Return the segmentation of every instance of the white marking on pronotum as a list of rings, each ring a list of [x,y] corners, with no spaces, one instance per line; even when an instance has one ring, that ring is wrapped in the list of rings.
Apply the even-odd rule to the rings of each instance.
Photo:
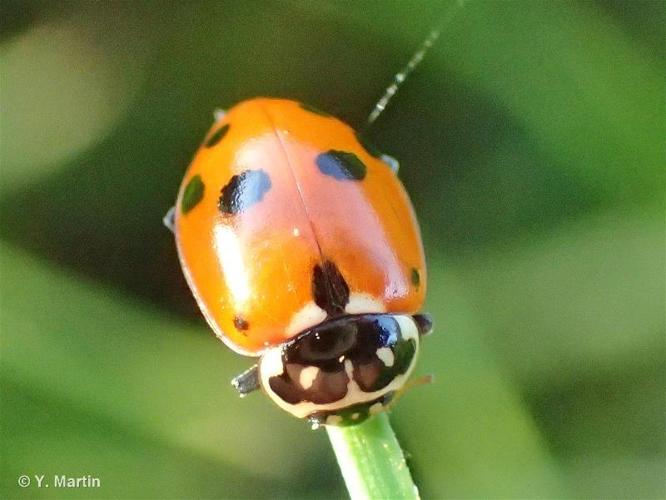
[[[380,313],[385,312],[386,310],[384,304],[368,294],[364,293],[351,293],[350,296],[349,301],[345,308],[345,312],[349,314]]]
[[[386,347],[378,348],[376,352],[377,357],[381,360],[386,367],[390,367],[394,365],[395,358],[394,354],[390,348]]]
[[[399,325],[403,339],[413,339],[417,341],[417,347],[418,345],[419,335],[417,326],[414,320],[411,316],[402,315],[393,316]]]
[[[315,366],[309,366],[301,370],[299,377],[299,382],[302,387],[307,390],[313,385],[314,381],[319,373],[320,369]]]
[[[351,361],[352,360],[347,359],[344,361],[344,365],[345,371],[350,381],[353,379],[353,365]]]
[[[284,366],[282,362],[282,353],[280,348],[272,348],[265,351],[261,358],[260,365],[260,374],[262,381],[267,383],[269,378],[281,375],[284,371]]]

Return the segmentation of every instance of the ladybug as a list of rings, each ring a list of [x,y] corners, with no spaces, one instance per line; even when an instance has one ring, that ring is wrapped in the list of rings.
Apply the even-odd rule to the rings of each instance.
[[[313,108],[292,100],[257,98],[241,102],[226,113],[220,113],[184,176],[175,207],[167,217],[174,230],[180,263],[200,309],[218,338],[239,354],[260,357],[257,364],[231,381],[242,396],[261,387],[280,408],[315,425],[354,425],[383,410],[409,378],[417,358],[421,336],[432,330],[430,316],[418,313],[426,294],[426,266],[418,224],[409,198],[397,176],[397,161],[368,147],[348,124]]]
[[[198,305],[216,336],[239,354],[258,357],[258,363],[231,382],[242,396],[260,387],[281,408],[316,425],[353,425],[384,409],[409,378],[417,358],[421,336],[432,330],[430,316],[419,313],[426,294],[426,266],[418,224],[409,198],[397,175],[397,161],[365,145],[358,134],[342,121],[293,100],[258,98],[239,103],[226,113],[220,113],[184,176],[175,207],[167,217],[174,230],[181,267]]]
[[[425,299],[426,267],[418,225],[408,196],[396,175],[398,162],[365,146],[351,127],[331,116],[294,101],[260,98],[240,103],[217,120],[198,151],[183,180],[172,219],[179,257],[188,283],[206,319],[217,336],[238,353],[259,358],[259,363],[232,381],[242,395],[260,387],[283,409],[314,424],[345,425],[357,423],[382,410],[408,379],[416,361],[421,336],[432,329],[428,315],[417,314]]]

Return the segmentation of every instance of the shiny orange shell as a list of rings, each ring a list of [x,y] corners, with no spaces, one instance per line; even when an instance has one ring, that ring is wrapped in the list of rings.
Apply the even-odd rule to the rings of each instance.
[[[245,355],[258,355],[268,347],[278,345],[326,319],[327,315],[315,299],[317,285],[315,275],[341,278],[349,293],[344,313],[368,313],[377,312],[416,313],[423,304],[426,285],[426,270],[419,228],[408,196],[392,168],[363,148],[351,126],[290,100],[259,98],[241,102],[215,123],[187,171],[178,196],[175,220],[175,231],[180,260],[188,282],[205,317],[217,336],[234,350]],[[337,283],[325,283],[326,287],[335,295]]]

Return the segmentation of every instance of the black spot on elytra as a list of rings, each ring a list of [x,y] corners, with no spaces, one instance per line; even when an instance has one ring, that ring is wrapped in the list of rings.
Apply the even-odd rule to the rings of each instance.
[[[204,145],[209,148],[213,147],[222,140],[227,133],[230,127],[230,124],[226,124],[221,127],[211,134],[209,138],[205,140]]]
[[[228,183],[222,189],[218,204],[219,210],[225,214],[235,214],[246,210],[253,205],[261,201],[266,193],[270,190],[272,184],[269,176],[264,170],[246,170],[232,177]]]
[[[330,315],[336,315],[343,314],[345,307],[349,301],[349,287],[336,265],[331,261],[326,260],[321,264],[315,265],[313,272],[312,291],[315,303]]]
[[[249,326],[249,323],[242,316],[238,315],[235,315],[233,321],[234,325],[238,331],[244,331],[248,330]]]
[[[334,150],[330,150],[326,152],[319,154],[316,159],[316,163],[320,171],[324,174],[339,180],[361,180],[365,178],[367,171],[367,167],[354,153]]]
[[[421,279],[419,270],[415,268],[411,268],[411,280],[412,284],[416,287],[419,287]]]
[[[184,188],[181,200],[181,213],[186,214],[196,206],[203,198],[205,187],[200,175],[196,175],[192,177]]]
[[[305,103],[300,103],[300,107],[305,110],[312,113],[325,117],[329,118],[333,116],[332,115],[315,107]]]
[[[383,154],[376,148],[372,142],[371,142],[365,137],[359,133],[356,133],[356,137],[361,146],[372,156],[379,159]]]

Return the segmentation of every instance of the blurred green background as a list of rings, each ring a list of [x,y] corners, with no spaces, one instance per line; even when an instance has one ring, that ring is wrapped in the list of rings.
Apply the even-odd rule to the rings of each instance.
[[[212,121],[212,111],[260,94],[303,100],[359,126],[393,75],[453,2],[417,1],[244,1],[38,2],[3,0],[0,6],[1,185],[0,196],[2,443],[1,497],[8,498],[337,498],[346,496],[327,437],[281,412],[259,394],[240,401],[229,385],[230,378],[251,363],[216,342],[202,320],[181,275],[171,234],[161,226],[161,216],[172,203],[184,169]],[[436,332],[426,342],[418,373],[435,373],[437,383],[412,391],[397,405],[392,418],[424,498],[663,498],[666,494],[665,459],[666,410],[664,216],[664,39],[665,5],[663,1],[470,1],[456,16],[437,45],[369,134],[377,146],[401,160],[401,174],[422,223],[430,270],[428,309],[436,319]],[[102,480],[97,490],[20,489],[19,474],[90,474]]]

